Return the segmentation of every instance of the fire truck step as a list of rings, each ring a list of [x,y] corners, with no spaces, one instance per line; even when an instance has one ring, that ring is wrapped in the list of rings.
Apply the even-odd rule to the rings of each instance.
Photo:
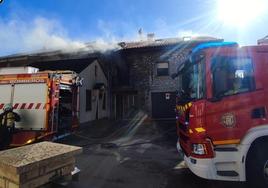
[[[217,175],[221,176],[236,177],[240,175],[235,171],[217,171]]]
[[[238,149],[233,147],[226,147],[222,148],[215,148],[214,151],[221,152],[234,152],[238,151]]]

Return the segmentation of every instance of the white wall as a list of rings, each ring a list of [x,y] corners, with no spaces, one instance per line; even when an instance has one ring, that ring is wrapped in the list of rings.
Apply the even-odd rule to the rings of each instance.
[[[99,119],[103,118],[108,117],[109,113],[109,108],[108,103],[109,105],[108,99],[109,101],[107,86],[107,79],[100,66],[96,59],[93,63],[92,63],[85,69],[80,73],[80,77],[84,78],[83,82],[83,86],[80,89],[80,123],[83,123],[94,120],[96,119],[96,115],[97,105],[98,103],[98,115]],[[103,98],[99,100],[99,94],[98,90],[93,90],[93,88],[96,83],[104,83],[106,87],[105,94],[106,92],[106,110],[103,110],[102,106],[103,104]],[[92,107],[91,111],[86,111],[86,91],[87,89],[91,90],[92,96]],[[95,64],[98,68],[97,67],[98,72],[97,77],[95,77]]]
[[[0,73],[1,75],[12,74],[28,73],[36,73],[40,70],[37,68],[33,68],[35,67],[26,66],[28,67],[6,67],[0,68]]]

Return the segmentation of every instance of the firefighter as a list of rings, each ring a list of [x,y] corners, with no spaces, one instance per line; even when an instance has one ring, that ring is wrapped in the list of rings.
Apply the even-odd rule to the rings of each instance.
[[[3,109],[4,112],[0,114],[0,150],[5,149],[9,146],[12,140],[12,135],[15,129],[15,122],[19,122],[20,121],[20,117],[17,113],[13,112],[13,108],[11,104],[9,103],[5,105]]]

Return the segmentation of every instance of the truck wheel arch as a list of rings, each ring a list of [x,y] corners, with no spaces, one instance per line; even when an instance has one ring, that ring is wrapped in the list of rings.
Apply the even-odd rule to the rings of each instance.
[[[267,167],[268,155],[268,151],[266,150],[265,149],[267,145],[268,141],[268,136],[262,136],[264,137],[257,138],[251,145],[248,151],[245,162],[245,172],[247,184],[251,187],[255,186],[260,187],[266,187],[268,183],[267,182],[267,171],[265,174],[265,170]]]
[[[249,130],[245,136],[242,140],[240,144],[241,144],[241,157],[243,165],[245,176],[244,176],[246,181],[247,160],[248,155],[251,150],[259,143],[268,142],[268,125],[264,125],[256,127],[255,127]]]

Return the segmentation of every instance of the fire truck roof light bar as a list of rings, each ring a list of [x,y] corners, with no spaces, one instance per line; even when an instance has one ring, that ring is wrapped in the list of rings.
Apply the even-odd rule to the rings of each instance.
[[[209,48],[225,47],[237,47],[238,45],[238,43],[234,42],[206,42],[208,43],[204,43],[200,44],[194,48],[193,47],[192,54],[193,54],[201,50]]]
[[[189,53],[189,57],[188,57],[191,62],[193,57],[197,52],[198,52],[204,49],[212,48],[223,47],[238,47],[238,43],[234,42],[205,42],[207,43],[202,43],[198,45],[194,48],[192,50],[190,55]],[[181,63],[178,67],[177,69],[177,73],[176,73],[172,75],[171,74],[172,79],[175,79],[180,73],[183,69],[188,60],[185,60],[187,61]]]

